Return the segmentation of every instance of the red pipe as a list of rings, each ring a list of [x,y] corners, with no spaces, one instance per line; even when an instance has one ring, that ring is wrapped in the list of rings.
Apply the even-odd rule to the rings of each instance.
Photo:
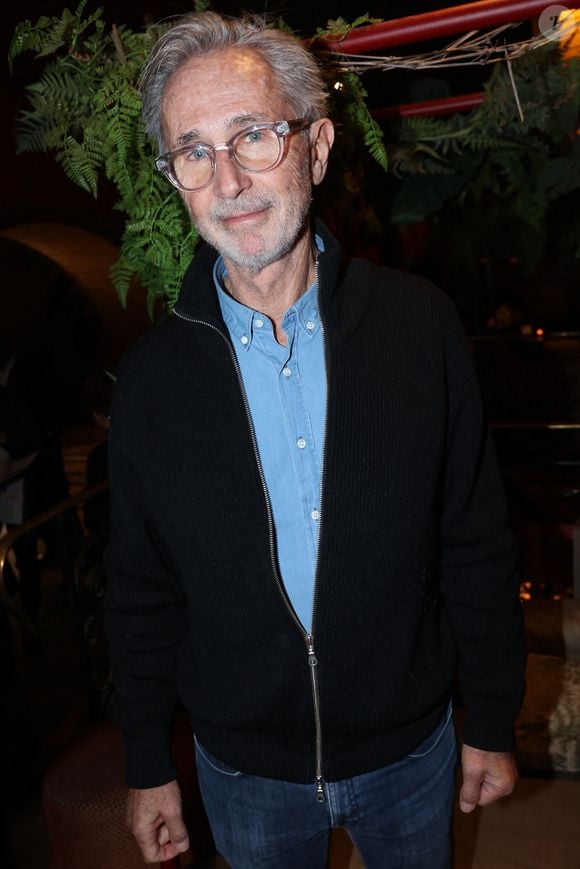
[[[451,97],[434,99],[375,109],[371,111],[372,116],[378,120],[385,118],[399,117],[447,115],[454,112],[470,110],[475,108],[481,104],[485,96],[484,92],[474,92]]]
[[[480,0],[480,1],[383,22],[378,24],[354,29],[343,41],[336,41],[328,38],[322,41],[329,49],[350,54],[368,53],[383,48],[417,42],[497,26],[508,23],[523,21],[538,15],[550,5],[549,0]],[[580,0],[566,0],[565,4],[567,8],[580,8]]]

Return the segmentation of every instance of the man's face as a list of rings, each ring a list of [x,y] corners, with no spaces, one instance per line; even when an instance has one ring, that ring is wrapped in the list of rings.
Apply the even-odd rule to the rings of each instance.
[[[246,173],[233,163],[226,151],[217,151],[215,178],[209,186],[199,191],[181,192],[191,217],[203,238],[218,250],[230,262],[258,271],[267,265],[278,260],[291,250],[303,230],[311,201],[310,161],[308,140],[302,134],[292,134],[285,143],[285,158],[275,169],[257,174]],[[281,95],[273,72],[257,53],[250,50],[231,48],[187,63],[173,75],[166,88],[162,105],[165,136],[168,150],[192,139],[213,145],[227,141],[237,132],[257,123],[293,119],[295,114]]]

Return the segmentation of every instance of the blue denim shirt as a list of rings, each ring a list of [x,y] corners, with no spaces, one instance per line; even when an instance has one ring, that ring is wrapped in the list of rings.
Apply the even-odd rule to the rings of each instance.
[[[255,431],[259,453],[271,503],[275,528],[279,571],[289,598],[303,626],[308,630],[311,626],[314,583],[320,521],[320,495],[326,398],[326,378],[323,339],[315,282],[285,313],[281,326],[289,339],[285,348],[275,340],[272,323],[267,316],[236,301],[221,288],[226,266],[220,256],[214,269],[214,277],[222,313],[238,359]]]

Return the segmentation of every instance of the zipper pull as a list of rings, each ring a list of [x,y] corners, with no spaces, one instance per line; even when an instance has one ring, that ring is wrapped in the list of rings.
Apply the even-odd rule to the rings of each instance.
[[[326,800],[324,786],[324,779],[320,776],[316,776],[316,791],[317,801],[320,803],[324,803]]]
[[[311,634],[307,634],[306,639],[308,654],[308,660],[309,666],[314,667],[318,665],[317,659],[315,654],[313,637]]]

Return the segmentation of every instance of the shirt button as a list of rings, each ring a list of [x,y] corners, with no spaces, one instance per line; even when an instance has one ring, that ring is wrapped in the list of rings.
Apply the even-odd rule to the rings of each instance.
[[[320,517],[320,513],[317,509],[313,509],[311,513],[311,517],[314,521],[318,521]]]
[[[306,446],[306,440],[302,437],[301,437],[297,440],[296,444],[299,449],[304,449]]]
[[[258,328],[262,328],[264,324],[264,322],[262,319],[258,318],[254,320],[255,326]]]
[[[315,324],[313,321],[309,321],[306,323],[306,327],[308,331],[313,331],[315,328]]]
[[[292,373],[291,368],[290,368],[286,366],[286,367],[283,368],[282,373],[286,378],[289,378],[290,377]]]
[[[247,335],[242,335],[240,340],[243,345],[249,344],[248,343],[249,340]]]

